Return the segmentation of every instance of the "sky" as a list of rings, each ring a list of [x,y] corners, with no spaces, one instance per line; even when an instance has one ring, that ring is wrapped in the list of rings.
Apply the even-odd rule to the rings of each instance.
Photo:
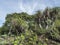
[[[35,11],[39,10],[43,10],[47,7],[56,7],[56,6],[60,7],[60,0],[0,0],[0,26],[2,26],[5,21],[5,18],[7,14],[10,14],[15,12],[20,13],[21,12],[25,12],[29,14],[33,14]]]

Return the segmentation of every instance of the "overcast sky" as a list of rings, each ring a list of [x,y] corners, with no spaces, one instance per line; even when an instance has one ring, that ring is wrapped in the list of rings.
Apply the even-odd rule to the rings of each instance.
[[[7,14],[17,12],[27,12],[28,14],[32,14],[36,11],[39,10],[43,9],[42,10],[46,8],[47,7],[52,7],[59,6],[60,8],[60,0],[0,0],[0,25],[1,27],[4,22],[5,22],[5,18]]]

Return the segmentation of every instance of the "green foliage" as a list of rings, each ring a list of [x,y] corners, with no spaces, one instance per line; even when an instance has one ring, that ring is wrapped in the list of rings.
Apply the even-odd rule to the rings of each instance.
[[[32,15],[30,15],[26,13],[22,12],[23,13],[17,13],[7,14],[5,23],[4,24],[1,28],[0,26],[0,35],[5,35],[5,34],[8,36],[4,37],[6,36],[1,36],[0,38],[3,38],[4,40],[3,44],[4,43],[3,45],[7,44],[8,45],[12,45],[10,44],[15,45],[49,45],[51,42],[51,45],[53,41],[55,41],[53,45],[55,45],[56,40],[59,40],[60,38],[60,8],[56,8],[58,7],[54,8],[46,8],[42,13],[41,11],[37,11],[37,13]],[[48,38],[51,37],[50,39]],[[7,42],[8,41],[10,42]]]

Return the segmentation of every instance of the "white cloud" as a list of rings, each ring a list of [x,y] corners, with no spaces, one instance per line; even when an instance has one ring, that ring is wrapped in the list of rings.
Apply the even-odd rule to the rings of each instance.
[[[54,6],[52,5],[51,4],[48,0],[44,1],[45,0],[29,0],[31,1],[27,0],[20,0],[18,4],[20,8],[21,12],[26,12],[30,14],[34,13],[36,10],[40,10],[43,9],[43,10],[47,7],[49,6],[50,7]],[[25,1],[27,2],[24,2]]]
[[[28,12],[26,13],[32,14],[33,13],[35,9],[38,4],[38,2],[33,1],[35,0],[30,0],[32,1],[28,3],[28,0],[25,4],[23,1],[24,0],[20,0],[19,3],[20,10],[23,12]],[[30,3],[31,3],[31,4],[30,5]]]

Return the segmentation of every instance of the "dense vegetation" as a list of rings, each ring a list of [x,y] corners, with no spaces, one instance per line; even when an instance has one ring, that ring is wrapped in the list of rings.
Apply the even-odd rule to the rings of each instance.
[[[46,8],[44,11],[40,11],[40,10],[35,13],[36,14],[30,15],[24,12],[20,13],[17,13],[7,14],[5,23],[4,24],[1,28],[0,26],[0,45],[59,45],[60,43],[60,7],[57,7],[53,8]]]

